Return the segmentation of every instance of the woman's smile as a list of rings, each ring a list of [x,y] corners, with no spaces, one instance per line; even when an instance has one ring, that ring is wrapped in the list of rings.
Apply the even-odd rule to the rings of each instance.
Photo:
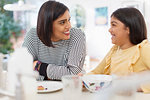
[[[63,33],[68,36],[69,34],[70,36],[70,31],[67,31]]]

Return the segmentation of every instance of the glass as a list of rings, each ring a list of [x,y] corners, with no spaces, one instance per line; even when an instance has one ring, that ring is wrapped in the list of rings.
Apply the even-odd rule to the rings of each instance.
[[[117,93],[119,94],[115,93],[117,94],[113,95],[112,100],[135,100],[135,93],[131,93],[121,94]]]
[[[111,100],[135,100],[136,86],[137,86],[135,82],[134,81],[131,76],[127,76],[129,77],[122,77],[118,79],[116,79],[113,81],[112,88],[113,92],[112,90],[113,94],[113,98],[112,96]]]
[[[38,75],[38,77],[36,77],[36,81],[44,81],[44,76]]]
[[[82,85],[82,81],[80,76],[74,75],[66,75],[62,77],[63,87],[63,92],[64,100],[79,100],[80,96],[81,98]]]

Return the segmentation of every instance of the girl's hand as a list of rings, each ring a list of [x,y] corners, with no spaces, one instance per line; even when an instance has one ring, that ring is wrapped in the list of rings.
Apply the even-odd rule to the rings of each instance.
[[[139,89],[138,87],[137,92],[143,92],[143,91],[140,87]]]

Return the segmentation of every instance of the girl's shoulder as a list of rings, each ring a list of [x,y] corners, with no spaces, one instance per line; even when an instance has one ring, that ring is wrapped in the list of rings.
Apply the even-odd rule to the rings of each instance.
[[[141,42],[138,46],[141,50],[141,54],[144,55],[149,55],[150,54],[149,50],[150,52],[150,42],[147,40],[145,40]]]
[[[145,40],[143,40],[140,44],[136,45],[143,50],[148,49],[150,49],[150,43],[147,39]]]

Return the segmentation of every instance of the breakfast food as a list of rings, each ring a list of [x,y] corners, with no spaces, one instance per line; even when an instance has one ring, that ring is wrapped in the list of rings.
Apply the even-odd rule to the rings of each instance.
[[[42,86],[38,86],[37,89],[40,90],[44,90],[44,87]]]

